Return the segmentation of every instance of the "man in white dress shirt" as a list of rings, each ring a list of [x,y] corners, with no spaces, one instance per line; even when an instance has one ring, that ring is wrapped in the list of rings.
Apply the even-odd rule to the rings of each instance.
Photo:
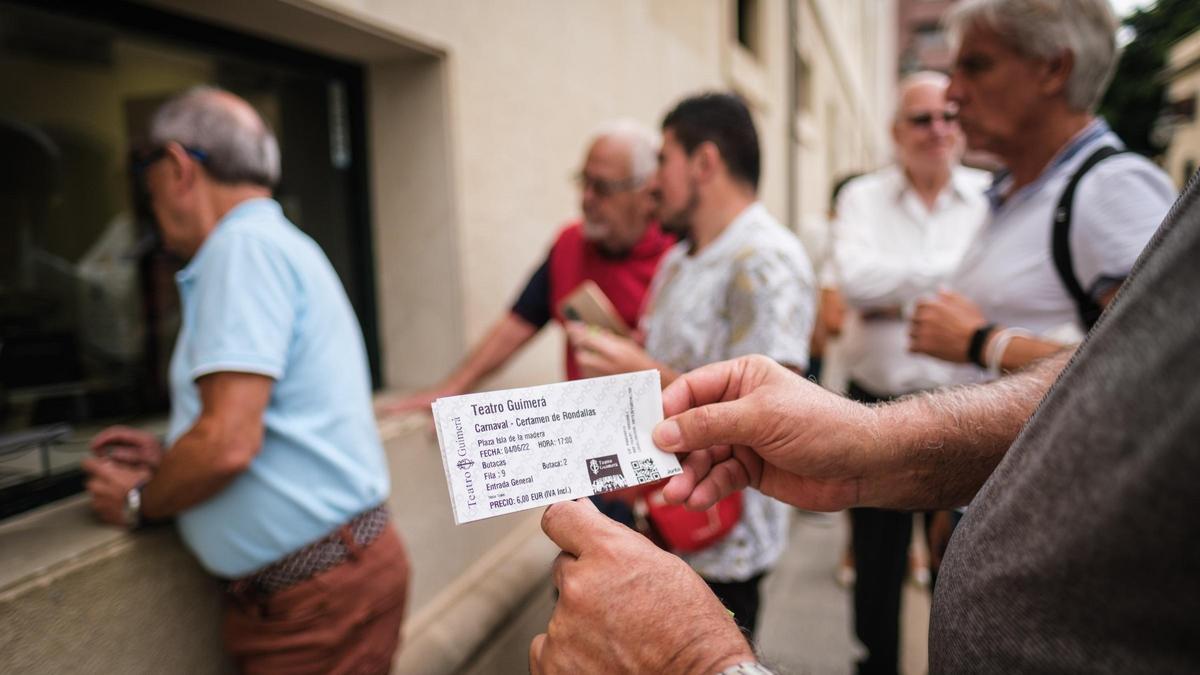
[[[892,128],[898,163],[849,182],[839,196],[835,231],[833,276],[849,307],[854,310],[843,332],[851,397],[864,402],[877,402],[938,386],[948,365],[928,356],[910,353],[906,313],[917,300],[937,292],[942,282],[955,270],[986,215],[988,174],[958,165],[963,143],[955,106],[946,100],[947,76],[924,71],[908,77],[899,85],[898,105]],[[851,510],[856,573],[854,597],[856,634],[867,652],[858,665],[860,673],[897,673],[901,590],[907,569],[912,513],[860,507]]]

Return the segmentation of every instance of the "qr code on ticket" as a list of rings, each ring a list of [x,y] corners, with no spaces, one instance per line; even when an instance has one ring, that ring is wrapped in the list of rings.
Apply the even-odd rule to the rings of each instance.
[[[631,463],[635,476],[635,483],[642,484],[660,479],[660,475],[657,468],[652,459],[645,459],[643,460],[633,460]]]

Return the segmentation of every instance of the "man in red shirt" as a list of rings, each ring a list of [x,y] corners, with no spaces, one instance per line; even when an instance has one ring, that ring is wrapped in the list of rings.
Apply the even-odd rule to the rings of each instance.
[[[424,409],[436,398],[466,393],[506,362],[553,318],[562,323],[566,319],[557,311],[560,302],[586,280],[595,281],[628,326],[637,326],[643,300],[661,256],[675,243],[675,238],[662,232],[653,216],[655,204],[650,192],[650,179],[657,168],[657,137],[650,129],[630,120],[621,120],[605,126],[593,139],[578,177],[583,218],[569,223],[560,231],[545,261],[539,266],[510,310],[495,322],[486,335],[448,376],[431,388],[420,391],[383,407],[385,413]],[[566,349],[565,366],[568,380],[581,377],[571,349]]]

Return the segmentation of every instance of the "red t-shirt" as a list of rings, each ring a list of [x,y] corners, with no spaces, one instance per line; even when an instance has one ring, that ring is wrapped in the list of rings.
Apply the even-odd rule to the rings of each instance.
[[[621,318],[631,327],[637,326],[649,286],[661,258],[676,241],[674,237],[663,232],[657,223],[652,223],[639,241],[626,256],[607,255],[595,245],[584,240],[581,222],[575,220],[562,229],[551,249],[547,263],[549,294],[549,308],[551,315],[561,323],[565,320],[557,306],[586,279],[595,282],[613,304]],[[573,380],[581,377],[572,351],[568,346],[565,356],[567,378]]]

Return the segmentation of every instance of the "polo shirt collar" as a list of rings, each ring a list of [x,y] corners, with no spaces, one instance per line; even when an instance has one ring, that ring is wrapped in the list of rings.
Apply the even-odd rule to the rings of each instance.
[[[992,211],[996,211],[1007,201],[1011,201],[1019,195],[1028,194],[1041,189],[1045,182],[1053,176],[1084,149],[1111,132],[1109,125],[1103,118],[1097,117],[1073,136],[1059,151],[1038,177],[1034,181],[1006,199],[1002,197],[1012,184],[1012,175],[1007,169],[998,173],[991,186],[986,192]]]
[[[282,214],[282,208],[274,199],[266,197],[248,199],[238,203],[224,215],[193,257],[175,276],[177,283],[183,284],[192,280],[200,268],[202,260],[207,250],[211,248],[209,244],[215,237],[228,230],[230,226],[240,221],[258,218],[264,216]]]

